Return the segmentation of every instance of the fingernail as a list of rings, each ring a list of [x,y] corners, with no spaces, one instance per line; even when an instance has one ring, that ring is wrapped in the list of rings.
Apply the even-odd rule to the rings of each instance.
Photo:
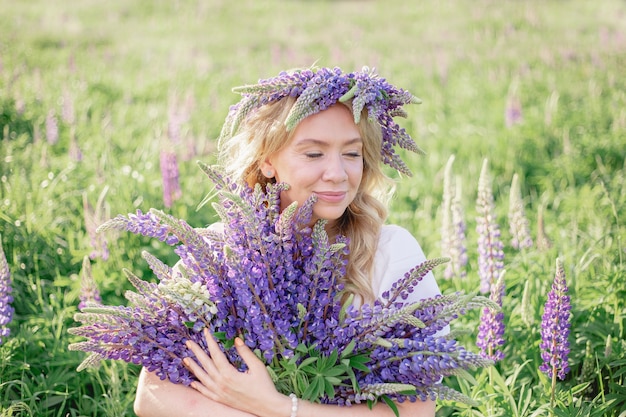
[[[243,346],[244,344],[243,340],[241,338],[237,337],[236,337],[234,341],[234,344],[237,346]]]

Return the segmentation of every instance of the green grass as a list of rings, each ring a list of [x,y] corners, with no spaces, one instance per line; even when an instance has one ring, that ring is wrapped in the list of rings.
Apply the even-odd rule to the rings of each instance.
[[[106,362],[97,370],[74,372],[83,355],[66,349],[75,339],[67,333],[77,309],[82,258],[93,251],[88,228],[120,213],[163,206],[159,160],[161,146],[172,146],[179,156],[183,196],[167,211],[199,227],[216,219],[209,208],[195,209],[210,188],[194,160],[212,161],[216,138],[228,108],[237,98],[229,88],[273,75],[282,69],[313,64],[357,69],[364,65],[375,66],[382,75],[423,99],[423,104],[411,108],[404,125],[427,152],[426,157],[406,156],[415,176],[400,179],[389,220],[411,229],[430,257],[439,256],[443,170],[450,155],[455,154],[454,172],[462,180],[470,260],[466,280],[439,281],[443,291],[473,291],[478,287],[474,201],[482,160],[488,157],[498,218],[506,245],[506,358],[493,368],[475,373],[477,385],[454,379],[445,381],[482,402],[475,408],[441,401],[439,416],[528,416],[549,414],[549,382],[539,371],[539,324],[557,256],[563,260],[572,298],[571,373],[559,386],[554,416],[619,416],[626,407],[625,372],[626,258],[626,141],[626,4],[622,1],[463,1],[410,3],[398,1],[163,1],[59,2],[0,0],[0,201],[0,234],[13,279],[15,314],[9,339],[0,347],[0,416],[130,416],[138,368],[119,362]],[[137,275],[151,279],[139,255],[144,248],[170,263],[176,259],[165,247],[131,235],[107,236],[110,259],[92,261],[93,274],[107,303],[120,304],[127,285],[121,269],[129,266]],[[551,247],[518,252],[508,247],[508,195],[513,174],[519,174],[528,216],[536,239],[540,212]],[[167,143],[168,110],[186,105],[191,109],[179,145]],[[504,115],[510,98],[520,101],[523,119],[520,123],[507,128]],[[462,340],[472,347],[478,322],[477,314],[469,314],[457,323],[472,332]],[[46,118],[51,111],[58,121],[59,141],[51,145],[46,139]],[[521,318],[521,295],[527,281],[531,292],[530,325]],[[72,103],[74,120],[62,120],[64,104]]]

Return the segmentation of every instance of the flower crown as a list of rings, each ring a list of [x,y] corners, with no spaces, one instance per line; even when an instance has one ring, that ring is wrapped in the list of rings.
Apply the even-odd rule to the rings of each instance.
[[[298,123],[308,116],[324,110],[338,102],[344,102],[351,99],[355,124],[359,122],[362,110],[366,107],[368,114],[368,119],[379,124],[382,130],[381,161],[407,176],[413,175],[394,149],[395,146],[418,153],[424,153],[416,144],[407,132],[392,119],[397,116],[406,117],[403,105],[422,101],[406,91],[393,86],[367,67],[358,72],[344,73],[340,68],[313,68],[283,72],[273,78],[260,80],[257,84],[234,87],[233,92],[240,93],[243,97],[240,102],[231,107],[220,135],[220,141],[233,136],[246,116],[263,105],[280,100],[288,96],[298,97],[285,122],[286,131],[294,129]]]

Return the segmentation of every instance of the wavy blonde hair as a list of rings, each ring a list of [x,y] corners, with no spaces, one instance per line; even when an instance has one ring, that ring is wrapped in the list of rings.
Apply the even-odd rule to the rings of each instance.
[[[354,199],[337,223],[335,232],[349,238],[350,244],[345,282],[345,289],[364,302],[372,302],[375,298],[372,283],[374,267],[374,260],[381,228],[387,217],[387,204],[394,189],[393,181],[382,171],[380,164],[382,140],[382,130],[376,122],[369,122],[365,109],[357,126],[363,140],[363,174],[361,184]],[[246,183],[252,187],[258,184],[265,186],[270,180],[263,175],[260,168],[262,162],[288,145],[295,131],[286,132],[285,120],[295,102],[295,98],[287,97],[278,101],[262,106],[243,121],[235,135],[219,143],[218,150],[218,160],[230,177]],[[352,113],[351,102],[340,103],[346,105]]]

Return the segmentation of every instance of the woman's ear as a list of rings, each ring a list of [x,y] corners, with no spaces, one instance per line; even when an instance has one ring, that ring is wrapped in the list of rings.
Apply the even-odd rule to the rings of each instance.
[[[262,173],[266,178],[270,179],[275,177],[275,170],[268,158],[260,164],[260,168]]]

